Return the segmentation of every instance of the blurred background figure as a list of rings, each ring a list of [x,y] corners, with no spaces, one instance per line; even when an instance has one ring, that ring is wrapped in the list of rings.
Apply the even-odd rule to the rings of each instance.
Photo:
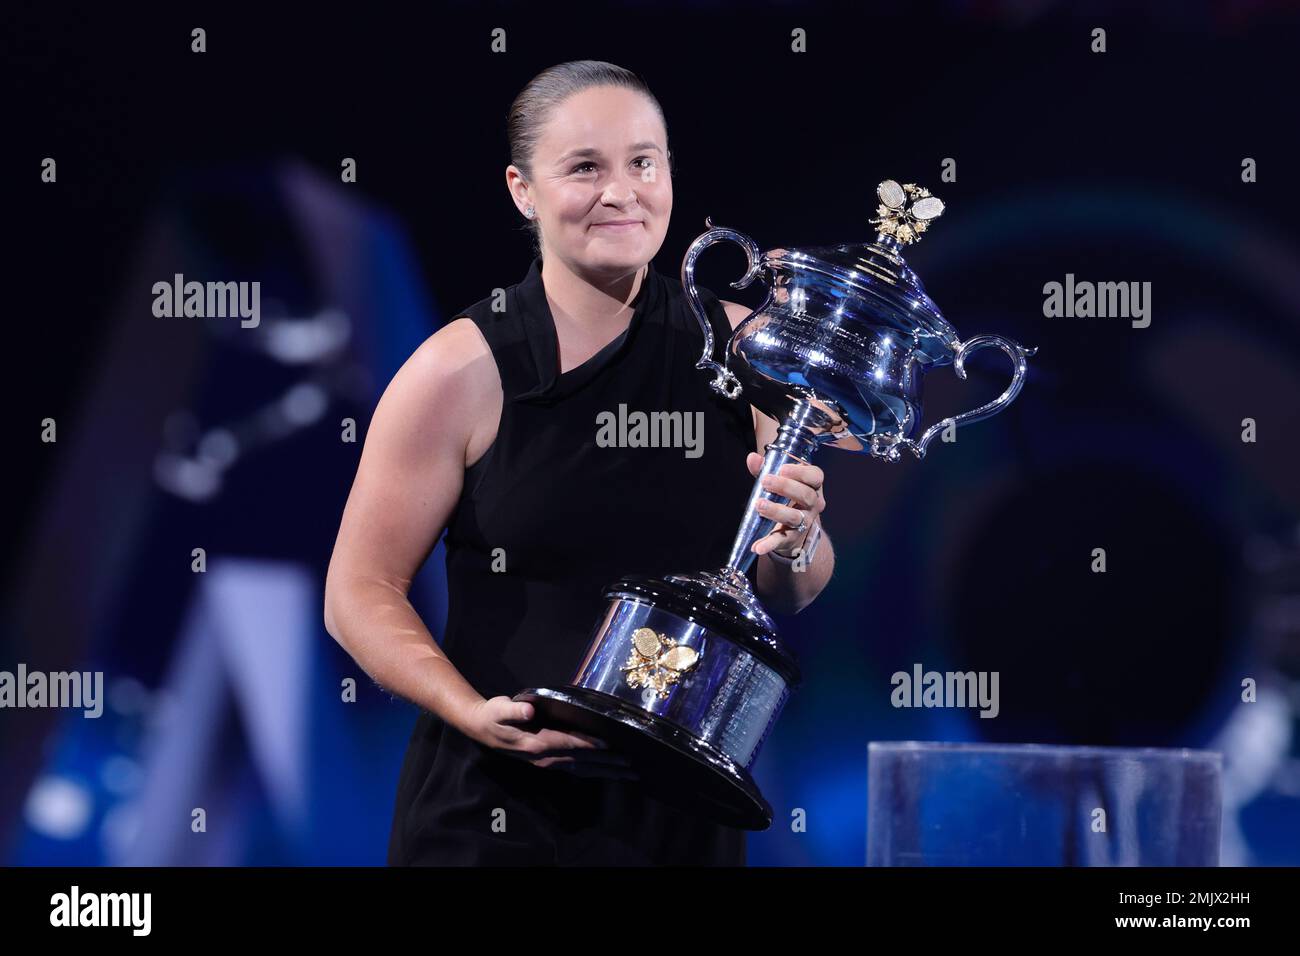
[[[137,264],[110,321],[112,331],[57,474],[15,596],[27,661],[62,659],[68,668],[104,670],[108,701],[103,719],[50,710],[5,713],[24,733],[5,737],[4,820],[22,819],[8,856],[16,863],[87,862],[136,865],[330,862],[361,858],[384,841],[390,808],[384,767],[394,772],[407,716],[364,687],[345,704],[343,679],[366,680],[337,656],[321,624],[323,581],[343,493],[350,484],[368,416],[392,371],[434,328],[432,308],[405,238],[395,222],[298,163],[197,171],[176,182],[145,231]],[[236,318],[158,320],[138,293],[178,273],[197,280],[218,276],[261,277],[261,322],[244,329]],[[441,559],[435,556],[413,593],[434,618],[439,614]],[[206,834],[193,834],[196,807],[206,816]],[[377,784],[358,788],[356,773]]]

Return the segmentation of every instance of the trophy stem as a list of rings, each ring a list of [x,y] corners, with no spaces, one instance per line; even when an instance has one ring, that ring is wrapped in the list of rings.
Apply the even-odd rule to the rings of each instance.
[[[778,472],[786,462],[809,463],[817,444],[815,434],[807,425],[815,411],[806,400],[799,400],[781,425],[776,439],[765,446],[766,453],[761,471],[756,479],[746,506],[742,523],[734,543],[726,566],[722,569],[722,573],[734,582],[748,584],[744,576],[756,556],[751,549],[752,544],[770,532],[777,522],[762,515],[757,509],[758,501],[765,499],[781,504],[789,504],[789,499],[771,492],[763,487],[763,477]]]

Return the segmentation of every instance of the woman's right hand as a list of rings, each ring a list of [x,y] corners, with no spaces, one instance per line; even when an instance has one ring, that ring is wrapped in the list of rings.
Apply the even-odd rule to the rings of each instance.
[[[560,768],[577,776],[635,780],[639,778],[627,758],[608,749],[608,745],[598,737],[571,730],[523,726],[534,720],[535,712],[532,704],[503,695],[480,701],[474,705],[461,728],[466,735],[488,747],[536,766]]]

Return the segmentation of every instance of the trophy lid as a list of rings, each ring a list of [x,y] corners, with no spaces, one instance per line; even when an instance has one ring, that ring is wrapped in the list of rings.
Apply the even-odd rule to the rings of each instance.
[[[945,208],[943,202],[923,187],[887,180],[879,184],[877,218],[869,221],[879,227],[873,242],[798,249],[779,248],[764,253],[764,265],[793,274],[808,272],[824,276],[843,289],[845,295],[862,299],[866,310],[896,325],[900,331],[918,336],[917,352],[932,364],[949,362],[960,342],[957,331],[947,322],[901,254],[905,247],[916,242]]]

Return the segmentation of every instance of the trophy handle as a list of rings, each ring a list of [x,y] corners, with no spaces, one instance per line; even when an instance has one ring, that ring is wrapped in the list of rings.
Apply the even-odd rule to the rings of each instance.
[[[705,343],[702,355],[695,367],[711,369],[717,374],[709,386],[729,399],[736,399],[742,392],[741,382],[726,366],[726,352],[724,348],[724,362],[720,364],[713,360],[714,339],[712,326],[701,300],[694,279],[695,261],[704,249],[718,241],[729,240],[742,246],[748,258],[748,269],[742,278],[731,283],[733,289],[742,289],[748,286],[761,271],[761,250],[750,237],[729,228],[712,226],[711,217],[706,217],[707,231],[696,238],[688,248],[681,270],[681,281],[691,309],[703,331]]]
[[[964,364],[967,357],[982,348],[995,346],[1007,353],[1014,363],[1013,378],[1004,392],[995,399],[978,408],[953,417],[946,418],[927,429],[916,442],[903,438],[896,443],[907,447],[920,459],[924,457],[928,445],[935,435],[950,425],[956,427],[986,419],[1005,408],[1020,392],[1026,372],[1026,358],[1036,353],[1037,348],[1026,348],[1001,336],[995,335],[979,335],[957,346],[953,363],[954,369],[959,378],[966,379]],[[897,449],[890,448],[887,457],[897,458]]]

